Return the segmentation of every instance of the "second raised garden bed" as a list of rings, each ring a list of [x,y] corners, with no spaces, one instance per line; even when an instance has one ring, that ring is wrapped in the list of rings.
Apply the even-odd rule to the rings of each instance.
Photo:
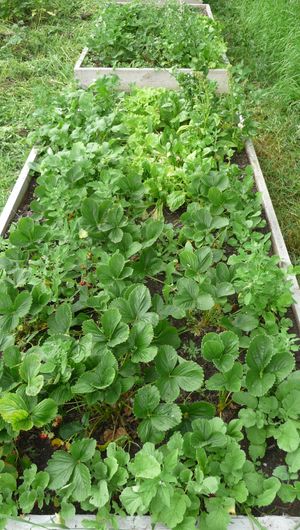
[[[290,337],[282,317],[291,301],[285,275],[280,273],[271,257],[261,254],[259,263],[248,266],[266,236],[245,157],[236,157],[239,167],[228,162],[242,146],[247,129],[247,118],[244,132],[238,126],[238,109],[215,97],[211,88],[204,86],[191,96],[189,85],[180,93],[137,91],[127,96],[118,96],[107,79],[90,91],[70,95],[58,102],[52,123],[41,127],[39,136],[45,146],[51,142],[52,154],[40,146],[39,175],[30,221],[21,220],[10,231],[9,241],[3,243],[5,254],[1,258],[5,272],[1,288],[9,288],[15,311],[22,309],[18,322],[8,322],[20,356],[13,347],[3,327],[5,377],[0,410],[6,421],[2,429],[16,445],[17,453],[4,444],[4,478],[9,482],[2,505],[8,510],[12,492],[15,512],[28,513],[37,488],[31,463],[37,464],[39,488],[37,511],[57,512],[68,487],[68,504],[81,503],[79,510],[92,511],[79,498],[89,494],[90,478],[97,491],[100,470],[116,457],[106,454],[107,442],[113,440],[131,451],[130,480],[112,499],[116,508],[120,491],[123,506],[130,513],[138,510],[127,500],[128,488],[133,494],[158,471],[158,453],[148,454],[139,472],[138,465],[144,450],[140,438],[161,436],[162,422],[177,417],[177,408],[183,408],[185,423],[200,398],[202,411],[192,429],[202,417],[208,431],[213,425],[206,415],[213,406],[233,431],[221,461],[218,456],[224,440],[197,435],[186,449],[191,460],[195,445],[200,444],[198,455],[206,481],[203,492],[197,493],[203,503],[201,528],[212,528],[218,520],[218,528],[250,529],[251,521],[230,516],[236,506],[220,504],[244,491],[249,509],[282,513],[290,508],[274,501],[278,492],[291,503],[295,486],[284,461],[285,453],[280,452],[277,445],[287,447],[291,438],[280,437],[285,422],[298,421],[282,416],[279,407],[268,421],[269,432],[266,457],[262,456],[258,430],[254,440],[249,421],[256,410],[242,403],[240,392],[235,385],[232,405],[211,387],[217,384],[216,377],[228,372],[221,362],[231,363],[232,350],[222,359],[209,360],[211,344],[207,338],[226,330],[238,337],[240,352],[234,363],[242,366],[241,386],[267,415],[266,407],[287,391],[287,384],[297,383],[297,372],[289,376],[291,355],[288,346],[279,366],[274,353],[271,375],[280,371],[280,382],[264,381],[264,369],[252,379],[254,348],[260,337],[270,336],[278,348],[283,336]],[[122,394],[122,410],[112,408],[105,433],[93,419],[76,434],[72,434],[63,395],[72,382],[72,396],[82,412],[70,421],[79,423],[89,409],[90,382],[81,379],[93,370],[92,361],[81,360],[76,368],[76,357],[87,354],[87,337],[90,333],[102,345],[108,341],[125,379],[135,376],[133,386]],[[174,388],[156,380],[151,371],[161,371],[162,344],[169,347],[169,358],[178,332],[181,342],[177,347],[181,360],[176,371],[185,370],[180,396],[174,400]],[[274,216],[252,144],[248,142],[246,148],[272,233],[275,253],[284,248],[283,265],[287,265],[288,255],[278,226],[274,228]],[[62,362],[48,370],[58,338],[65,345],[75,340],[69,364],[72,373],[59,385],[51,380]],[[153,431],[144,428],[152,416],[140,417],[140,409],[151,404],[149,395],[143,406],[141,398],[145,388],[162,395],[159,421],[153,424]],[[66,478],[64,465],[75,453],[76,440],[90,436],[78,470]],[[266,517],[257,519],[264,528],[285,530],[295,527],[300,521],[295,518]],[[116,315],[105,323],[103,318],[108,309],[121,312],[122,336],[106,336],[97,326],[115,325]],[[138,299],[139,310],[131,314],[132,293],[143,283],[150,290],[151,309],[144,296]],[[120,525],[120,529],[149,529],[149,518],[128,517]],[[63,502],[62,514],[72,528],[78,528],[85,515],[72,516],[72,509]],[[138,322],[154,330],[145,343],[135,343]],[[115,243],[126,261],[121,271],[112,261]],[[59,403],[62,420],[52,417],[58,411],[45,406],[45,398]],[[299,318],[298,283],[293,279],[294,313]],[[235,465],[236,473],[243,473],[236,491],[232,488],[230,475]],[[241,440],[238,423],[232,422],[238,415],[242,423],[245,440],[238,449],[236,440]],[[206,385],[197,389],[199,368],[204,369]],[[199,476],[188,479],[189,489],[201,485],[201,472]],[[97,442],[97,457],[92,465],[88,455],[92,450],[93,440]],[[63,481],[82,480],[85,472],[84,484],[72,489]],[[255,382],[260,380],[270,387],[263,397]],[[293,413],[294,398],[284,405],[285,414]],[[235,460],[226,468],[230,448],[236,450]],[[103,411],[112,398],[98,395]],[[100,496],[92,501],[100,504],[107,495],[102,483]],[[189,515],[184,528],[195,528],[194,515]],[[45,524],[45,515],[29,518],[38,525]],[[264,291],[262,280],[268,282],[275,275],[271,290]],[[259,310],[249,294],[261,305],[264,296],[267,309]],[[288,466],[295,470],[296,462],[288,452]],[[12,437],[12,427],[21,429],[21,438]],[[114,483],[105,473],[110,496]],[[164,502],[160,520],[165,520],[168,511]],[[180,502],[178,498],[173,516],[179,517]],[[177,428],[184,435],[186,428],[181,419]],[[28,183],[28,165],[21,178]],[[19,476],[16,492],[13,486],[16,471]],[[12,277],[15,283],[15,291],[7,286]],[[37,352],[43,363],[36,369]],[[172,435],[173,444],[179,444],[178,435]],[[279,335],[274,328],[277,320],[281,327]],[[132,273],[137,278],[133,285],[129,284]],[[202,281],[210,275],[211,287]],[[202,334],[199,327],[209,317]],[[167,405],[169,409],[168,417],[161,413]],[[112,208],[118,208],[118,216],[112,216]],[[253,457],[258,463],[258,472],[251,461]],[[126,421],[119,433],[121,417]],[[106,200],[102,214],[98,207]],[[102,376],[103,370],[98,373],[95,385]],[[199,462],[190,466],[193,474]],[[167,447],[161,439],[157,447]],[[26,369],[28,355],[32,362]],[[216,280],[219,289],[211,288]],[[160,479],[169,484],[166,475]],[[7,528],[20,524],[11,522]],[[177,484],[176,495],[182,490]],[[212,309],[217,312],[212,320]]]
[[[113,74],[117,75],[120,81],[119,88],[126,91],[134,84],[140,87],[160,87],[175,89],[179,88],[177,77],[179,73],[190,74],[195,70],[204,71],[209,80],[216,82],[218,93],[225,93],[229,91],[229,80],[228,61],[225,54],[220,33],[216,33],[213,23],[208,24],[206,29],[200,34],[196,33],[193,39],[185,44],[183,36],[179,36],[179,45],[173,41],[169,52],[169,64],[162,66],[161,61],[163,57],[162,49],[156,58],[150,45],[146,58],[143,43],[139,55],[133,59],[133,64],[137,59],[146,65],[135,67],[130,65],[122,66],[122,58],[120,46],[123,36],[132,33],[132,38],[123,46],[124,57],[133,53],[134,49],[138,46],[135,40],[137,33],[147,33],[147,28],[141,28],[137,26],[133,29],[130,25],[124,27],[126,19],[115,15],[115,9],[123,10],[128,9],[132,12],[132,8],[127,6],[133,2],[119,1],[106,8],[106,13],[91,43],[90,49],[86,47],[81,54],[74,68],[75,77],[82,87],[87,87],[96,80],[105,76]],[[213,22],[213,16],[209,4],[186,2],[189,6],[185,5],[177,8],[187,10],[192,9],[196,12],[193,16],[206,17]],[[197,62],[189,67],[182,67],[183,56],[180,47],[186,45],[185,57],[190,57],[189,63],[199,60],[198,55],[203,54],[203,63],[200,67]],[[210,60],[209,56],[212,50],[215,56],[215,48],[220,49],[220,56],[214,57],[214,61],[223,65],[219,67],[209,67]],[[109,54],[100,48],[103,37],[107,40],[111,39]],[[150,27],[146,42],[156,41],[157,37],[152,36]],[[145,3],[149,10],[154,9],[156,4],[150,1]],[[107,25],[115,17],[115,30],[112,24],[108,30]],[[138,10],[148,9],[142,3]],[[155,67],[151,66],[152,61],[159,61]],[[190,27],[186,24],[186,34],[188,35]],[[157,14],[158,18],[164,18],[164,14]],[[205,52],[201,49],[201,36]],[[115,46],[115,55],[110,56]],[[109,60],[116,64],[105,64]],[[144,13],[139,13],[141,17],[145,17]],[[167,30],[172,33],[172,26]],[[105,49],[106,45],[103,39],[103,46]],[[173,63],[177,68],[171,68]],[[161,42],[166,42],[166,37]],[[173,9],[176,2],[173,2]],[[117,31],[121,31],[120,36]]]

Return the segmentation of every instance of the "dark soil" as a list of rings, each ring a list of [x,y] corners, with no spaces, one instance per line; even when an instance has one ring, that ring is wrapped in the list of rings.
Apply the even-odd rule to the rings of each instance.
[[[17,221],[19,218],[24,217],[30,217],[32,216],[32,212],[30,209],[30,205],[35,195],[35,189],[37,185],[37,181],[35,176],[33,176],[30,181],[28,188],[18,209],[14,218],[13,221]]]

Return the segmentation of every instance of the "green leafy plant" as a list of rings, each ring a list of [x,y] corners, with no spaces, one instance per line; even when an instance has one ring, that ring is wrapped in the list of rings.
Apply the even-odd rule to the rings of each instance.
[[[0,398],[0,496],[5,516],[31,512],[35,502],[42,511],[53,504],[65,523],[77,512],[96,514],[100,529],[115,524],[115,515],[151,514],[152,520],[178,530],[190,530],[199,520],[202,527],[226,530],[232,514],[270,505],[278,495],[287,503],[299,497],[299,372],[294,370],[297,341],[285,312],[292,300],[286,273],[278,268],[277,259],[269,255],[269,236],[263,233],[259,196],[254,192],[251,171],[237,166],[232,160],[251,124],[245,116],[245,131],[238,126],[241,101],[230,95],[218,98],[209,83],[198,78],[183,79],[180,91],[137,89],[125,94],[117,91],[114,80],[107,77],[86,91],[79,89],[61,96],[51,114],[47,114],[33,138],[40,143],[37,184],[31,215],[14,223],[8,238],[1,240],[0,317],[1,321]],[[261,461],[269,456],[271,442],[284,454],[284,462],[268,476]],[[43,443],[51,453],[45,469],[39,466],[38,449]]]
[[[166,2],[162,5],[155,1],[148,0],[146,4],[135,2],[121,6],[110,4],[104,6],[93,36],[89,40],[89,45],[94,61],[99,62],[105,66],[122,66],[141,67],[145,66],[158,67],[170,67],[174,66],[191,67],[198,69],[218,67],[223,63],[222,55],[225,51],[225,45],[222,39],[217,24],[201,13],[184,4],[180,6],[173,1]]]

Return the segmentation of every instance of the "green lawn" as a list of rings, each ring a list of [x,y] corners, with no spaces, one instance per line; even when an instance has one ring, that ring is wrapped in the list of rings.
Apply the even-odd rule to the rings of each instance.
[[[65,0],[52,2],[52,11],[48,14],[41,11],[32,19],[17,23],[13,21],[5,22],[0,20],[0,210],[3,205],[29,151],[27,135],[34,125],[33,113],[37,107],[44,104],[51,95],[73,80],[73,69],[75,61],[84,44],[93,24],[92,17],[96,11],[96,0],[76,0],[72,2]]]
[[[249,80],[245,85],[248,95],[248,101],[259,125],[258,135],[255,144],[268,186],[293,263],[300,263],[300,109],[300,0],[265,0],[260,2],[253,0],[210,0],[214,14],[224,23],[224,34],[229,46],[228,55],[233,64],[239,64],[243,61]]]

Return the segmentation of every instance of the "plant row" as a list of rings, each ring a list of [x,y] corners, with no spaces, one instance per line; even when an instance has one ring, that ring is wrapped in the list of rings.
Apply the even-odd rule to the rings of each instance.
[[[89,59],[94,64],[107,67],[136,67],[169,68],[173,67],[190,68],[201,71],[224,66],[224,55],[226,48],[218,24],[207,16],[203,14],[199,8],[192,7],[184,3],[180,3],[176,0],[167,0],[162,2],[155,0],[148,0],[144,2],[133,1],[123,5],[112,2],[104,5],[93,33],[88,42],[89,50]]]
[[[300,467],[299,372],[295,370],[296,339],[286,313],[292,302],[289,280],[270,251],[270,237],[261,214],[260,198],[253,188],[252,169],[234,162],[252,128],[238,94],[217,97],[213,87],[205,81],[185,77],[180,91],[135,89],[129,94],[118,93],[115,78],[105,78],[86,91],[66,92],[40,119],[40,126],[32,141],[40,145],[39,163],[35,166],[37,185],[30,215],[19,220],[1,243],[0,320],[1,363],[0,434],[1,445],[0,476],[1,513],[14,516],[41,510],[58,513],[65,522],[76,513],[95,513],[99,530],[115,523],[115,515],[151,514],[152,520],[178,530],[192,530],[200,516],[201,529],[225,530],[232,515],[272,504],[278,494],[283,503],[300,498],[298,475]],[[265,471],[263,462],[271,451],[281,456],[281,464]]]

